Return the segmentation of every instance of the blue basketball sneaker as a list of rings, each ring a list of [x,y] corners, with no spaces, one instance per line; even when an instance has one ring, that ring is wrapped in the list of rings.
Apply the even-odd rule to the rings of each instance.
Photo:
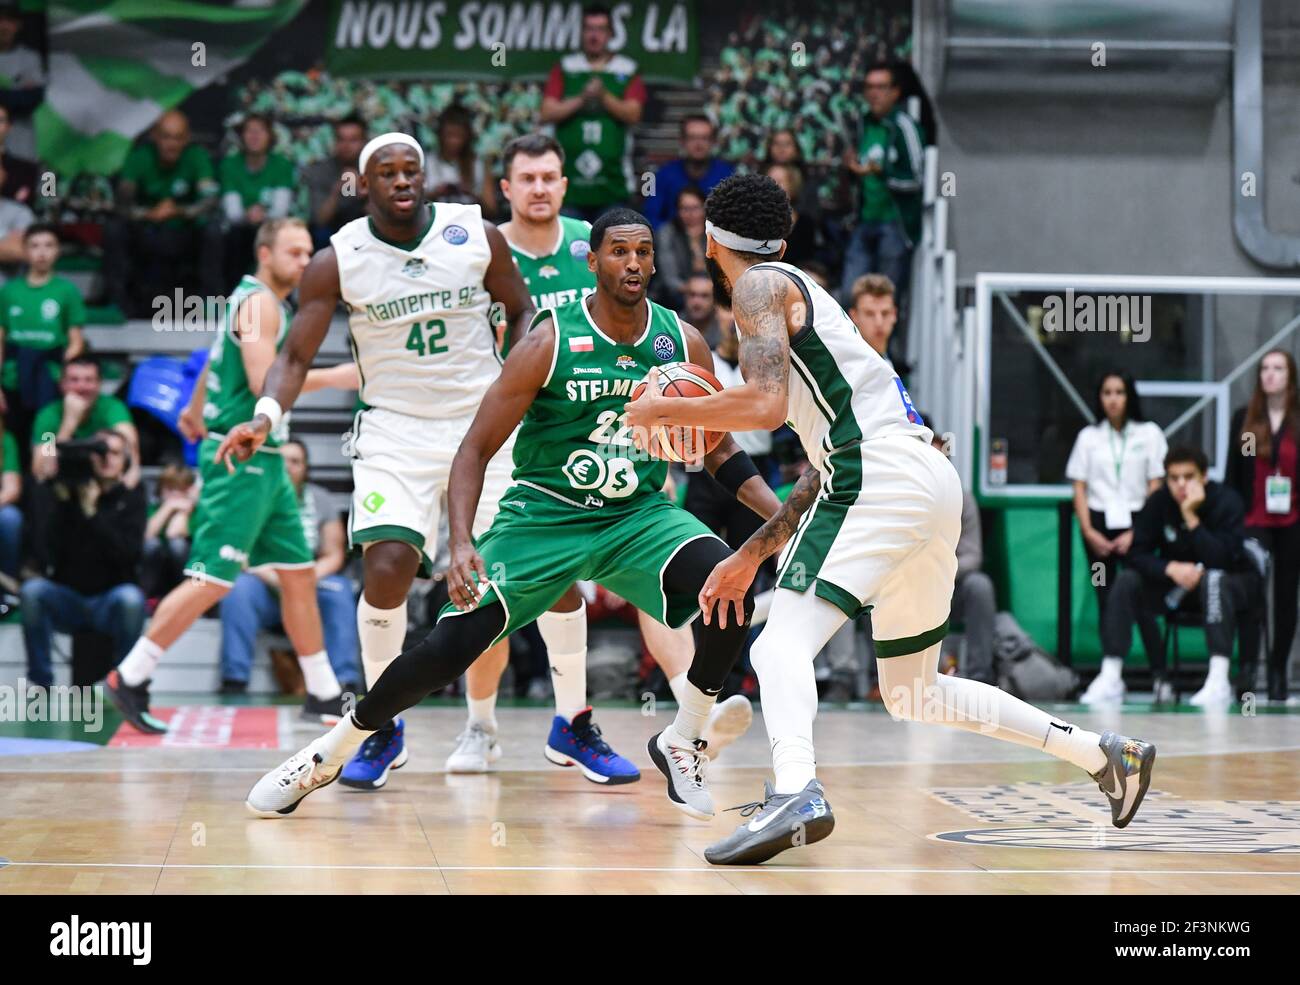
[[[544,751],[547,759],[554,764],[565,767],[576,765],[587,779],[593,782],[608,785],[624,784],[639,781],[640,773],[633,763],[614,752],[602,736],[599,727],[592,722],[592,709],[588,708],[576,714],[571,723],[559,714],[554,717],[551,732]]]
[[[408,755],[404,741],[404,721],[398,717],[389,727],[378,730],[369,736],[342,771],[339,782],[347,787],[364,790],[376,790],[385,785],[391,770],[399,769],[407,763]]]

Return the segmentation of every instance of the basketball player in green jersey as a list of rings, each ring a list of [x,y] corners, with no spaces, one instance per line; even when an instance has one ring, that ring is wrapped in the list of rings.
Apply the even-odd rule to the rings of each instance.
[[[291,814],[304,796],[337,779],[348,757],[383,723],[457,678],[488,645],[542,615],[578,580],[595,580],[672,627],[687,625],[698,615],[698,595],[710,570],[731,552],[703,523],[662,496],[667,464],[638,453],[620,415],[628,396],[649,368],[684,360],[711,367],[712,356],[699,332],[645,297],[653,264],[653,236],[644,216],[618,208],[598,218],[591,231],[589,263],[599,286],[588,299],[538,313],[530,332],[516,342],[496,382],[490,387],[453,463],[449,495],[451,567],[448,576],[451,600],[428,638],[396,659],[352,712],[339,725],[257,781],[246,804],[259,817]],[[708,819],[715,813],[703,772],[708,753],[700,736],[711,707],[747,636],[753,598],[746,599],[733,619],[719,618],[703,628],[675,722],[649,740],[650,758],[665,776],[670,802],[693,818]],[[776,515],[780,503],[728,434],[703,463],[722,485],[761,515]],[[523,422],[514,449],[514,485],[504,494],[496,520],[476,544],[470,533],[488,462]]]
[[[310,721],[336,721],[342,710],[341,689],[326,655],[316,595],[314,560],[303,532],[296,495],[277,448],[288,435],[287,419],[267,440],[261,451],[233,475],[214,456],[222,433],[250,417],[272,363],[286,336],[289,320],[285,299],[298,284],[312,254],[311,235],[299,219],[275,219],[262,224],[256,236],[257,273],[245,276],[228,299],[224,327],[213,344],[204,379],[206,391],[203,415],[210,434],[199,447],[198,460],[202,481],[186,572],[189,577],[161,600],[147,631],[105,681],[108,696],[132,725],[144,732],[166,732],[166,725],[149,713],[148,682],[164,652],[207,610],[227,594],[245,565],[274,567],[280,584],[284,626],[298,654],[308,692],[303,715]],[[354,386],[355,370],[348,364],[326,370],[311,370],[303,390]]]
[[[503,151],[501,190],[510,203],[512,220],[500,226],[537,310],[565,305],[594,293],[596,280],[588,265],[590,223],[560,214],[568,181],[563,174],[563,149],[553,137],[532,133],[512,141]],[[637,781],[640,775],[634,764],[613,752],[593,722],[586,691],[587,620],[584,599],[575,587],[565,594],[556,608],[539,616],[536,624],[547,647],[554,692],[556,713],[544,752],[548,760],[561,766],[575,765],[592,782],[613,785]],[[508,650],[497,646],[474,662],[465,674],[469,719],[445,765],[450,773],[484,773],[502,753],[494,711],[500,679],[508,660]],[[673,629],[638,610],[639,624],[647,646],[677,696],[683,688],[695,646],[689,628]],[[715,704],[703,734],[712,758],[747,730],[753,719],[752,704],[741,694]]]
[[[864,341],[839,304],[804,271],[780,261],[792,220],[788,198],[772,178],[745,174],[719,182],[706,202],[706,257],[716,289],[734,305],[745,384],[693,400],[662,400],[653,385],[623,410],[635,436],[655,427],[677,425],[746,430],[788,421],[799,437],[811,465],[779,513],[712,573],[699,598],[705,621],[746,597],[758,565],[787,542],[768,620],[750,655],[762,689],[775,777],[734,834],[704,851],[714,864],[753,864],[830,834],[834,817],[816,775],[812,728],[818,705],[812,660],[845,621],[870,608],[882,699],[895,719],[939,723],[1045,752],[1087,770],[1108,799],[1114,826],[1127,826],[1146,795],[1156,751],[1153,745],[1108,731],[1099,735],[1064,722],[989,684],[937,673],[941,643],[948,629],[962,501],[960,478],[945,456],[931,448],[932,436],[891,366]]]

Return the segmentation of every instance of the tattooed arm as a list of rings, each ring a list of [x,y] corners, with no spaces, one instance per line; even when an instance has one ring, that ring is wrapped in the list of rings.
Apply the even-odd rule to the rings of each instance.
[[[821,488],[821,478],[818,469],[810,468],[803,473],[780,509],[732,555],[717,564],[700,592],[699,603],[706,625],[711,622],[713,606],[717,603],[721,626],[727,626],[728,602],[733,605],[736,619],[743,619],[743,600],[761,564],[789,541],[797,528],[800,519],[817,497]]]
[[[686,400],[660,397],[656,387],[647,386],[640,398],[625,405],[628,426],[647,429],[656,425],[692,425],[718,431],[775,430],[786,420],[788,400],[789,344],[788,312],[792,283],[787,276],[773,269],[749,270],[738,278],[733,289],[733,309],[739,334],[739,364],[745,383],[713,395]]]

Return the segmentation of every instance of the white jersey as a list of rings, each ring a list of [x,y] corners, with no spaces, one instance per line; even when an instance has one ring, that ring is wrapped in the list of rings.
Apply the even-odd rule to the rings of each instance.
[[[856,453],[835,457],[836,451],[855,450],[865,441],[888,435],[914,435],[928,442],[932,437],[891,365],[870,346],[836,300],[799,268],[782,262],[763,262],[755,267],[777,269],[790,277],[800,289],[808,310],[804,327],[790,338],[790,358],[788,423],[798,433],[810,463],[822,473],[824,488],[833,485],[836,492],[847,492],[862,479]]]
[[[483,283],[491,256],[479,206],[434,202],[429,226],[416,244],[395,245],[376,236],[366,216],[348,223],[330,238],[338,263],[341,296],[348,307],[350,342],[361,377],[360,399],[368,405],[422,418],[443,419],[474,415],[485,392],[501,371],[490,316],[491,298]]]

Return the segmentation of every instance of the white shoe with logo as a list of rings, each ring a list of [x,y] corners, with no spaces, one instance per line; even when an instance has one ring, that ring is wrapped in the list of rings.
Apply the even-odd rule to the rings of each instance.
[[[321,737],[271,771],[263,775],[250,792],[245,805],[252,814],[264,818],[276,818],[286,816],[294,812],[305,797],[337,780],[345,763],[344,759],[327,760],[324,745],[325,737]]]
[[[1126,692],[1126,687],[1121,677],[1112,677],[1105,674],[1099,674],[1079,698],[1081,704],[1092,706],[1116,706],[1123,703]]]
[[[448,773],[484,773],[489,771],[492,765],[500,759],[503,751],[497,738],[497,731],[479,722],[471,722],[458,737],[458,745],[446,761],[445,767]]]
[[[1202,688],[1188,700],[1190,705],[1211,709],[1221,709],[1230,706],[1235,700],[1235,692],[1230,682],[1221,678],[1207,678]]]
[[[690,817],[707,822],[715,815],[714,806],[705,778],[709,757],[704,753],[707,745],[703,739],[687,740],[679,736],[673,727],[669,727],[649,740],[648,749],[651,759],[667,780],[667,793],[671,802]]]

